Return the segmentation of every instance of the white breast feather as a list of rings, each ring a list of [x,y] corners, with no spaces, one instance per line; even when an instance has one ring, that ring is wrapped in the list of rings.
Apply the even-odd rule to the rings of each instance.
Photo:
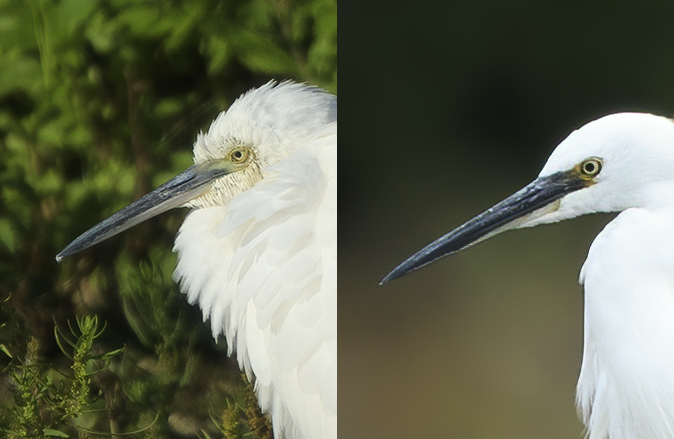
[[[276,438],[337,438],[337,270],[337,193],[336,122],[317,132],[307,144],[287,158],[264,170],[264,179],[251,189],[233,198],[227,205],[196,209],[189,213],[177,237],[175,247],[180,259],[174,275],[191,303],[199,302],[205,318],[210,318],[214,336],[225,333],[230,355],[235,349],[240,366],[255,383],[259,403],[264,413],[272,413]]]
[[[674,242],[669,232],[674,222],[674,212],[667,212],[663,209],[653,212],[643,208],[633,208],[623,212],[600,233],[592,245],[581,275],[585,288],[585,343],[583,361],[577,391],[578,408],[587,427],[589,439],[670,439],[674,437],[674,377],[674,291]]]

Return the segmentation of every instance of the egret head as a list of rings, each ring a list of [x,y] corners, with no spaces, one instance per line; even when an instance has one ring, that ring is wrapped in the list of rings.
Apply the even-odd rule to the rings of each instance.
[[[552,153],[537,179],[524,188],[426,247],[402,263],[383,279],[382,284],[391,281],[462,249],[507,230],[554,222],[588,213],[621,211],[631,207],[656,207],[666,204],[674,206],[674,122],[669,119],[648,114],[632,113],[620,113],[603,117],[585,125],[568,136]]]
[[[309,137],[323,127],[337,120],[337,98],[318,88],[291,82],[276,83],[272,81],[261,87],[248,92],[235,101],[226,112],[222,112],[211,125],[207,133],[199,135],[194,147],[194,165],[145,196],[106,219],[77,238],[56,256],[57,261],[96,244],[156,215],[175,207],[202,207],[225,204],[233,197],[251,188],[264,177],[265,168],[287,157],[304,145]]]
[[[567,194],[560,199],[556,210],[541,217],[531,225],[555,221],[593,212],[617,212],[632,207],[656,207],[663,204],[672,204],[674,197],[674,121],[663,117],[639,113],[620,113],[603,117],[587,124],[571,134],[554,150],[541,172],[539,178],[570,170],[588,182],[583,189]]]
[[[199,134],[194,146],[194,165],[209,164],[227,167],[233,171],[212,182],[211,189],[187,203],[187,207],[201,207],[226,203],[229,199],[250,188],[261,179],[265,168],[285,158],[302,146],[311,135],[326,125],[337,120],[337,103],[335,97],[318,88],[291,82],[285,82],[278,85],[271,82],[259,88],[249,91],[234,102],[226,112],[222,112],[212,123],[207,133]]]

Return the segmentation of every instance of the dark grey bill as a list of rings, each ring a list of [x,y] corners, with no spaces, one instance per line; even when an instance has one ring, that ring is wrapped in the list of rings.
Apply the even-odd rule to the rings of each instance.
[[[583,188],[587,186],[587,181],[579,178],[578,174],[572,171],[562,171],[548,176],[539,178],[509,197],[430,244],[406,260],[384,277],[380,283],[382,285],[408,274],[442,258],[469,246],[516,219],[533,212],[570,193]]]
[[[212,181],[233,171],[232,167],[223,162],[212,161],[194,165],[170,180],[87,231],[74,240],[55,257],[59,263],[63,258],[81,251],[113,236],[133,226],[173,208],[178,207],[210,190]]]

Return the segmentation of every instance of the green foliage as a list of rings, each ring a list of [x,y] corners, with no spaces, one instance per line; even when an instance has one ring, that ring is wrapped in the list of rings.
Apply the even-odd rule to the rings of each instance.
[[[18,438],[40,438],[46,436],[67,437],[76,432],[75,425],[86,420],[86,411],[96,402],[91,396],[91,384],[92,376],[99,373],[110,364],[112,358],[121,353],[122,349],[100,354],[94,353],[94,340],[100,336],[97,317],[85,316],[77,319],[77,329],[70,328],[72,339],[56,328],[55,332],[56,340],[64,355],[72,361],[70,374],[63,373],[42,362],[39,341],[34,337],[29,338],[23,358],[18,355],[9,355],[14,360],[5,368],[14,387],[15,403],[8,420],[9,428],[0,428],[5,437]]]
[[[198,309],[188,304],[170,278],[176,261],[170,249],[184,212],[168,213],[57,265],[53,256],[79,234],[191,164],[191,145],[198,131],[207,128],[210,121],[244,91],[274,78],[306,81],[337,92],[336,4],[334,0],[47,0],[0,0],[0,293],[0,362],[0,427],[21,437],[40,436],[98,437],[97,433],[133,433],[133,437],[220,437],[227,430],[248,437],[249,430],[262,430],[259,413],[250,412],[250,389],[241,376],[235,361],[225,356],[226,347],[216,345]],[[69,320],[78,322],[73,333],[53,335],[54,322],[63,329]],[[96,315],[107,323],[107,330],[97,333],[97,320],[84,315]]]

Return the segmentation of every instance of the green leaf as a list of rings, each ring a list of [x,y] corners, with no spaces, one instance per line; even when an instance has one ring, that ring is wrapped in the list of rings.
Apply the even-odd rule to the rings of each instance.
[[[4,344],[0,344],[0,351],[1,351],[6,354],[9,358],[13,358],[13,357],[7,348]]]
[[[140,35],[154,34],[157,30],[152,24],[158,21],[161,12],[154,6],[145,6],[126,9],[119,14],[116,21],[127,26],[131,32]]]
[[[226,39],[221,37],[215,37],[215,36],[208,39],[206,46],[206,52],[209,56],[208,60],[209,64],[208,68],[210,73],[216,73],[220,71],[224,68],[231,57],[230,45]]]
[[[269,74],[289,74],[294,75],[297,71],[297,67],[291,56],[284,50],[279,47],[268,37],[252,31],[243,30],[239,34],[237,39],[233,39],[232,43],[237,45],[239,57],[243,63],[253,70]]]
[[[70,437],[67,434],[58,430],[51,429],[47,428],[43,428],[43,433],[48,436],[61,437]]]
[[[0,62],[3,67],[0,71],[0,95],[10,92],[17,89],[32,90],[43,87],[41,67],[37,59],[26,56],[21,56],[17,54],[9,55],[0,54]]]
[[[13,253],[15,249],[15,240],[14,231],[12,230],[11,223],[8,219],[4,218],[0,218],[0,244],[7,248],[10,253]]]
[[[99,7],[99,2],[95,0],[62,0],[56,7],[54,16],[56,21],[63,24],[65,33],[70,36],[80,25],[86,21],[93,12],[95,10]]]

